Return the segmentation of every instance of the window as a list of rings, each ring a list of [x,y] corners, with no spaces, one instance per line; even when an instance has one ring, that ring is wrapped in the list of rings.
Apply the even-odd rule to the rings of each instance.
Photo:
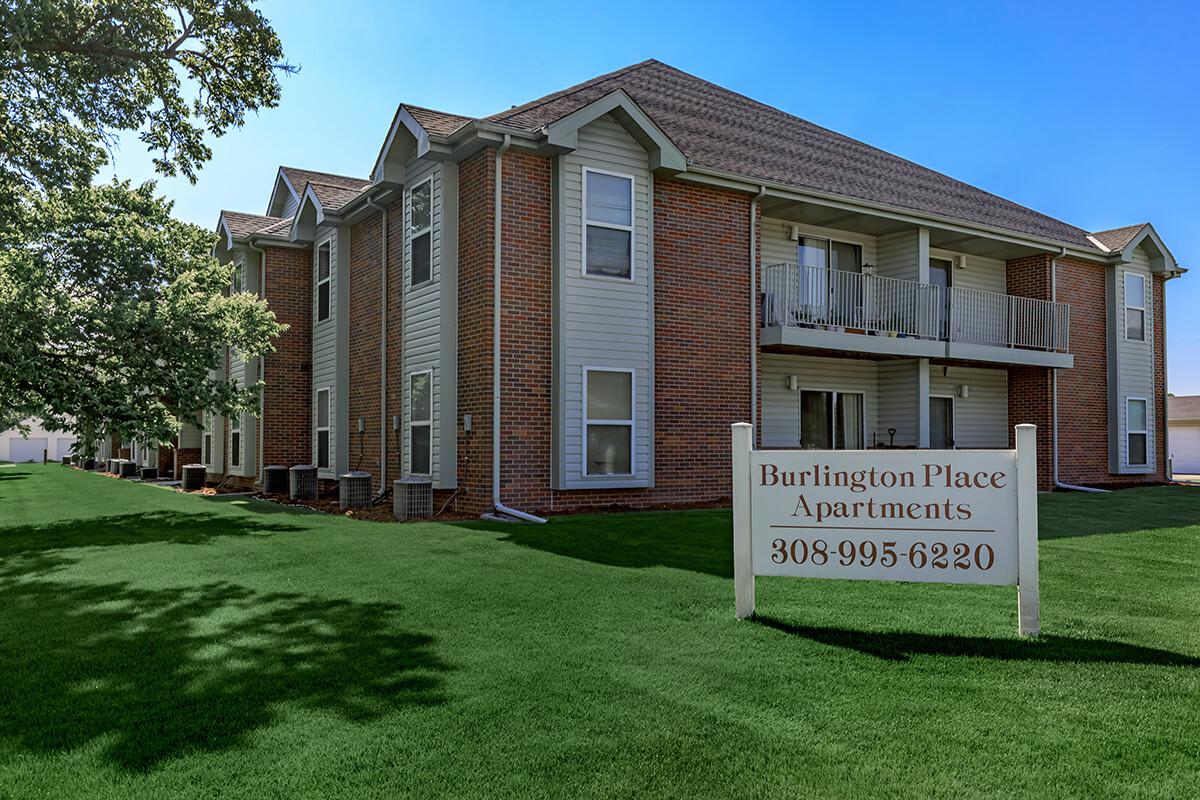
[[[322,389],[317,391],[316,400],[317,451],[316,456],[316,466],[320,469],[330,469],[330,389]]]
[[[929,449],[954,449],[954,397],[930,395],[929,400]]]
[[[231,293],[236,294],[244,291],[244,263],[240,262],[235,264],[232,277],[231,289]]]
[[[608,475],[631,475],[633,471],[633,396],[634,374],[632,370],[584,369],[584,426],[585,474],[589,476]]]
[[[800,237],[797,255],[801,268],[798,281],[801,303],[807,321],[853,327],[863,327],[862,312],[862,284],[860,279],[844,273],[859,274],[862,270],[862,249],[860,245],[812,237]]]
[[[331,308],[331,243],[327,241],[319,246],[317,260],[317,321],[329,320]]]
[[[410,473],[417,475],[430,475],[431,470],[432,384],[432,371],[427,370],[410,374],[410,416],[409,435]]]
[[[410,219],[409,246],[411,262],[410,286],[416,286],[432,280],[432,178],[414,187],[410,193]]]
[[[213,417],[210,413],[206,413],[204,417],[204,430],[202,442],[202,463],[211,467],[213,462],[213,455],[212,450],[213,436],[212,432],[213,424]]]
[[[231,440],[230,464],[234,467],[241,467],[241,414],[233,416],[230,420]]]
[[[585,169],[583,173],[584,183],[584,270],[586,275],[633,279],[633,177]]]
[[[1145,276],[1127,270],[1124,274],[1125,304],[1125,322],[1126,340],[1145,341]]]
[[[1148,462],[1147,445],[1147,400],[1138,398],[1127,398],[1126,434],[1127,438],[1127,461],[1130,466],[1146,466]]]
[[[864,434],[864,394],[857,392],[843,392],[823,390],[800,390],[800,445],[802,449],[862,449]]]

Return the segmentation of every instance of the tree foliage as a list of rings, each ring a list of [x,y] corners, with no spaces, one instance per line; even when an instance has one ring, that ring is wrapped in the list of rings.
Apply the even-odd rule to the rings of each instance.
[[[91,185],[121,132],[135,132],[153,154],[157,172],[195,180],[197,171],[212,155],[206,140],[242,125],[248,113],[279,104],[281,75],[291,72],[278,37],[251,0],[0,0],[0,337],[0,426],[25,416],[42,416],[49,427],[72,427],[84,438],[101,432],[152,442],[172,439],[182,421],[208,409],[223,414],[253,408],[255,391],[209,375],[228,347],[248,357],[265,352],[281,329],[264,303],[249,295],[226,296],[231,271],[211,257],[212,234],[172,219],[168,202],[155,196],[153,183]]]
[[[139,186],[118,182],[80,189],[43,201],[37,209],[42,228],[36,245],[0,256],[0,329],[9,337],[0,366],[0,406],[23,416],[43,416],[49,428],[70,427],[89,434],[107,433],[148,442],[171,441],[182,422],[207,409],[224,415],[255,410],[256,389],[210,378],[210,370],[223,362],[225,343],[232,343],[238,355],[248,359],[266,353],[281,329],[264,301],[249,293],[227,294],[232,267],[220,265],[210,254],[212,238],[207,231],[171,218],[169,203],[155,196],[152,182]]]

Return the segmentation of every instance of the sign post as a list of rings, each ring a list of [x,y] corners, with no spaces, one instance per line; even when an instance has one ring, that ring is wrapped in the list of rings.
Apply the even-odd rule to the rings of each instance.
[[[737,619],[749,618],[755,611],[754,580],[759,575],[823,578],[981,584],[1018,586],[1019,634],[1036,637],[1040,632],[1037,547],[1036,426],[1017,425],[1015,450],[878,450],[866,451],[754,450],[752,425],[740,423],[732,427],[734,570]]]

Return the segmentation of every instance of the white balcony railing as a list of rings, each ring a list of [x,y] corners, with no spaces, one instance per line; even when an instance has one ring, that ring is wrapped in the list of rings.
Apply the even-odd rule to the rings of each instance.
[[[1060,352],[1068,352],[1069,305],[977,289],[948,288],[895,278],[793,264],[769,265],[764,271],[763,304],[763,325],[799,327],[823,327],[857,333],[867,333]]]

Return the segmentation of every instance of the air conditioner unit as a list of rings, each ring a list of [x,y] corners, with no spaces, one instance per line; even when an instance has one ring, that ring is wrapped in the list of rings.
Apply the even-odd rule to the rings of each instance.
[[[410,476],[393,482],[393,513],[396,520],[401,521],[432,517],[433,490],[431,479]]]

